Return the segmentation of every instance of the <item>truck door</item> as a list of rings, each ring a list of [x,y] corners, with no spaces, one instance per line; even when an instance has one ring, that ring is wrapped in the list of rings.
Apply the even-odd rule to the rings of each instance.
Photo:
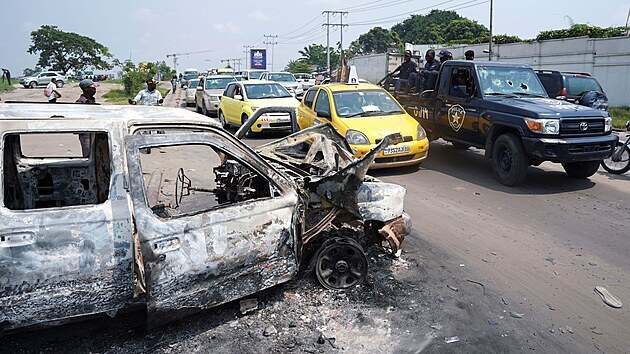
[[[84,154],[75,131],[54,131],[34,133],[26,129],[3,135],[0,155],[3,172],[0,176],[3,180],[0,216],[0,329],[9,329],[103,312],[114,314],[132,299],[134,291],[133,262],[134,258],[130,207],[130,202],[125,186],[125,173],[122,163],[124,156],[120,148],[122,137],[105,131],[86,133],[91,136],[91,152]]]
[[[459,141],[468,144],[478,146],[483,146],[484,142],[480,133],[479,120],[480,111],[479,106],[477,85],[472,66],[454,66],[446,66],[441,74],[438,90],[436,113],[438,123],[441,127],[441,131],[444,138],[451,141]]]
[[[207,132],[151,135],[135,135],[127,137],[127,153],[134,213],[144,261],[147,287],[147,305],[149,326],[157,325],[184,315],[234,300],[291,279],[298,271],[298,196],[291,184],[229,133],[206,131]],[[152,154],[140,154],[146,147],[151,147]]]

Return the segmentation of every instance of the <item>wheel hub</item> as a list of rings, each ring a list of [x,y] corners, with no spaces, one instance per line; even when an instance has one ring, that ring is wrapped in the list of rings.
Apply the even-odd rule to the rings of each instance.
[[[341,260],[336,263],[335,268],[339,273],[347,273],[349,268],[349,267],[346,261]]]
[[[322,285],[329,289],[343,290],[358,285],[366,278],[368,266],[367,259],[360,245],[354,240],[347,238],[333,238],[325,242],[317,256],[315,269],[317,278]]]

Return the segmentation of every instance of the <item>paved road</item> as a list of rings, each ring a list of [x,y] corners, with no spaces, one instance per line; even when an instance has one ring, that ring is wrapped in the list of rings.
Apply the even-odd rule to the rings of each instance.
[[[464,263],[469,273],[501,294],[495,301],[497,310],[509,302],[517,313],[522,313],[530,331],[522,338],[526,341],[540,341],[541,332],[563,350],[625,352],[630,343],[627,333],[630,319],[630,174],[619,176],[608,174],[602,169],[590,179],[576,180],[566,175],[559,164],[545,163],[538,167],[530,167],[526,184],[516,188],[505,187],[494,180],[490,162],[484,158],[481,150],[458,151],[442,140],[431,143],[429,157],[418,171],[411,169],[381,170],[370,173],[385,181],[401,184],[407,188],[406,211],[412,216],[415,232],[406,240],[405,253],[439,261],[443,267],[455,269]],[[628,305],[620,309],[608,307],[594,291],[595,286],[604,286]],[[282,134],[246,141],[253,146],[272,140]],[[486,320],[493,316],[489,314],[476,325],[487,326]]]
[[[374,328],[375,319],[370,319],[355,338],[343,338],[343,331],[337,332],[339,343],[366,341],[392,343],[389,351],[409,352],[424,349],[430,352],[505,352],[531,349],[541,352],[627,352],[630,344],[626,329],[630,327],[630,174],[615,177],[601,170],[590,179],[576,180],[568,177],[558,165],[546,163],[530,169],[526,184],[515,189],[500,185],[493,178],[490,164],[479,150],[460,151],[441,141],[431,143],[429,156],[420,169],[396,169],[373,171],[373,175],[385,181],[401,184],[407,188],[406,209],[414,221],[414,232],[405,240],[403,258],[411,271],[399,282],[425,288],[411,298],[389,293],[391,303],[401,309],[393,313],[383,310],[382,316],[390,321],[400,320],[405,331],[395,332]],[[239,323],[222,318],[208,325],[205,317],[198,317],[175,325],[166,332],[155,332],[138,340],[138,334],[109,331],[108,337],[128,336],[115,344],[125,352],[133,349],[159,334],[189,350],[191,344],[207,350],[213,346],[234,343],[233,334]],[[605,305],[594,291],[595,286],[604,286],[624,302],[624,307],[617,310]],[[304,307],[288,310],[289,302],[281,301],[277,305],[283,318]],[[244,140],[252,147],[284,134]],[[176,95],[168,95],[164,105],[181,106],[179,89]],[[21,348],[29,341],[29,335],[12,338],[11,344]],[[458,344],[444,344],[444,336],[458,335],[463,341]],[[189,329],[189,323],[196,334],[181,340],[180,328]],[[445,330],[429,329],[430,320],[438,320]],[[340,303],[336,300],[324,305],[324,309],[333,308]],[[75,343],[91,343],[87,338],[78,338]],[[94,344],[85,344],[89,349],[98,351]],[[241,320],[254,321],[261,314]],[[51,332],[51,338],[67,331]],[[499,324],[489,324],[488,319],[496,320]],[[360,347],[355,347],[351,352],[361,352]],[[51,346],[63,347],[63,342]],[[162,351],[169,352],[170,344]]]

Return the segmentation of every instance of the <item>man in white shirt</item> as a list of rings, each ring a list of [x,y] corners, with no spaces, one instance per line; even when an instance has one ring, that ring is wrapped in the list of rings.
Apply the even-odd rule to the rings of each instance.
[[[134,99],[128,102],[134,105],[139,101],[146,106],[156,106],[162,103],[163,99],[161,93],[156,88],[156,83],[152,78],[146,81],[147,85],[147,89],[142,90],[138,93]]]
[[[52,78],[50,83],[47,86],[45,90],[45,94],[48,98],[49,103],[56,103],[57,98],[61,98],[61,94],[57,91],[56,80],[57,82],[56,78]]]

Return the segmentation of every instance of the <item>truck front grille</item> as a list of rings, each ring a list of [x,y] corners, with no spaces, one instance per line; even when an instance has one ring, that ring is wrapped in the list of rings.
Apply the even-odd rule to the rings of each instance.
[[[604,118],[571,118],[569,119],[562,119],[560,126],[560,134],[566,136],[575,136],[595,134],[600,134],[604,132]]]

